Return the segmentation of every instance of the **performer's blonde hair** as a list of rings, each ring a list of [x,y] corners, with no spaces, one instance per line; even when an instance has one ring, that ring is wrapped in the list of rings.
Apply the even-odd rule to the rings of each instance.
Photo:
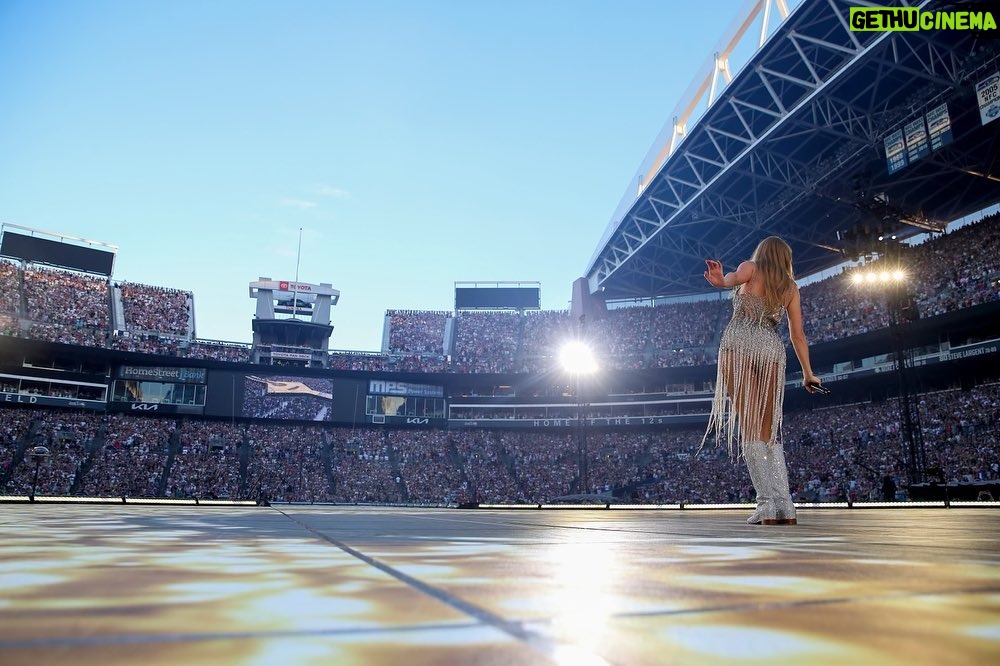
[[[756,264],[758,275],[761,277],[765,301],[769,307],[774,308],[785,305],[794,286],[794,276],[792,264],[792,252],[790,247],[781,237],[771,236],[761,241],[754,251],[751,259]]]

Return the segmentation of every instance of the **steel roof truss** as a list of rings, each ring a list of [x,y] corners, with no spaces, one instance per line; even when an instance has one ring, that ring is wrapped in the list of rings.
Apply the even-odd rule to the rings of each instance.
[[[823,39],[793,31],[789,37],[800,51],[798,41],[800,40],[822,48],[841,53],[852,57],[862,50],[862,46],[858,45],[854,48],[846,47],[842,45],[827,41]]]
[[[861,112],[851,104],[829,98],[814,100],[810,107],[811,122],[807,122],[804,118],[797,121],[803,125],[812,129],[833,134],[842,138],[853,141],[873,142],[877,138],[878,132],[875,127],[872,114]]]
[[[668,177],[664,179],[676,199],[678,203],[678,208],[682,207],[686,203],[685,199],[681,197],[674,185],[671,178]]]
[[[705,129],[709,135],[719,135],[743,143],[745,147],[753,143],[755,137],[746,137],[726,131],[710,125],[707,125]]]
[[[705,181],[698,170],[695,166],[691,159],[693,155],[688,151],[684,151],[682,155],[685,161],[688,165],[691,170],[698,179],[699,183],[698,184],[697,189],[700,190],[704,187]]]
[[[765,48],[753,66],[727,90],[722,100],[706,109],[705,117],[690,132],[678,156],[666,163],[608,242],[596,266],[599,284],[616,274],[642,276],[631,288],[653,279],[650,291],[658,293],[672,284],[690,291],[693,275],[679,275],[677,269],[713,253],[703,242],[711,237],[713,246],[729,248],[730,254],[755,241],[755,232],[779,227],[782,234],[799,245],[834,250],[818,241],[828,235],[829,220],[805,206],[794,220],[788,217],[790,209],[815,195],[815,187],[851,159],[876,143],[880,129],[896,112],[898,105],[887,100],[880,105],[883,90],[894,91],[906,77],[953,86],[959,81],[958,67],[963,60],[956,46],[930,42],[928,37],[914,33],[883,35],[851,32],[847,19],[848,6],[868,3],[863,0],[818,0],[810,15],[789,32],[777,34],[770,48]],[[813,164],[793,159],[796,155],[817,149],[829,134],[847,139],[843,149]],[[850,86],[835,85],[851,67],[855,72]],[[821,20],[815,7],[824,4],[831,8]],[[761,141],[768,141],[771,150],[754,150]],[[624,284],[614,287],[615,293],[631,289]],[[842,98],[851,95],[858,105]]]
[[[767,108],[742,100],[734,98],[731,98],[732,102],[753,110],[770,116],[774,118],[780,118],[783,114]]]
[[[745,130],[751,141],[751,143],[756,141],[757,137],[744,118],[739,109],[736,105],[736,101],[731,97],[726,100],[733,110]]]
[[[792,159],[786,159],[778,160],[771,152],[763,153],[756,152],[751,154],[748,163],[748,169],[738,171],[753,178],[759,178],[783,186],[789,186],[799,189],[807,189],[809,182],[805,175],[806,167]]]
[[[660,211],[657,205],[658,201],[651,197],[647,197],[647,200],[651,209],[652,209],[657,218],[660,225],[664,224],[666,219]]]
[[[699,199],[700,213],[714,218],[720,221],[739,225],[755,229],[759,229],[758,217],[753,209],[741,203],[719,195],[703,197]]]
[[[759,71],[769,76],[785,82],[800,86],[810,91],[814,90],[820,85],[814,82],[808,81],[772,70],[762,66]]]
[[[922,66],[922,70],[913,70],[902,63],[897,50],[893,49],[894,60],[893,66],[905,72],[915,73],[926,78],[950,85],[960,80],[959,72],[960,64],[951,46],[933,42],[916,32],[913,36],[907,37],[899,35],[894,35],[890,38],[894,47],[900,43],[905,46],[916,61]]]
[[[684,151],[684,155],[691,167],[695,169],[694,164],[690,162],[692,158],[713,166],[717,167],[718,169],[722,169],[728,166],[728,161],[723,162],[719,162],[697,154],[689,151]],[[704,186],[704,179],[699,178],[702,180],[702,186]],[[722,159],[726,159],[724,155]]]
[[[749,217],[753,220],[749,222],[743,220],[740,216],[735,215],[717,218],[721,221],[726,222],[741,229],[748,230],[755,232],[761,232],[763,228],[756,214],[752,213],[747,213],[745,217]],[[782,237],[787,240],[824,248],[829,250],[829,247],[817,242],[812,239],[803,237],[786,230],[782,232]],[[744,231],[740,236],[748,236]]]
[[[796,39],[796,35],[794,31],[789,34],[788,38],[798,54],[800,58],[807,68],[815,84],[819,84],[823,81],[818,74],[807,56]]]
[[[686,287],[687,283],[679,280],[677,272],[667,262],[643,258],[639,258],[623,270],[633,275],[638,275],[652,278],[651,285],[658,283],[667,283],[681,287]]]
[[[655,205],[657,204],[670,207],[676,210],[680,208],[684,203],[680,201],[673,202],[669,202],[654,196],[650,195],[646,197],[652,207],[656,210]],[[664,221],[661,217],[661,222]]]
[[[702,243],[690,238],[675,235],[664,237],[660,247],[669,251],[670,253],[684,256],[692,259],[701,260],[711,256],[711,251]]]
[[[636,234],[630,234],[626,231],[623,235],[634,240],[638,241],[640,245],[645,242],[650,238],[651,234],[646,233],[643,225],[650,227],[653,233],[663,226],[662,224],[642,218],[634,214],[631,218],[636,230]],[[631,246],[629,249],[632,250]]]
[[[779,118],[786,116],[787,115],[787,111],[782,101],[775,91],[764,72],[764,68],[761,66],[756,66],[755,72],[761,80],[775,105],[780,112],[774,117]]]
[[[729,162],[729,157],[726,155],[716,139],[713,133],[706,128],[706,134],[718,153],[724,161],[727,166]]]
[[[672,174],[666,174],[665,178],[671,185],[671,189],[674,190],[672,183],[675,183],[689,187],[697,191],[702,187],[698,184],[684,180]],[[686,203],[688,199],[678,196],[678,200],[682,201],[682,203]],[[673,194],[677,195],[676,189]]]
[[[834,0],[827,0],[828,3],[841,26],[844,33],[848,36],[855,47],[855,52],[862,50],[862,47],[856,35],[851,31],[847,20]]]

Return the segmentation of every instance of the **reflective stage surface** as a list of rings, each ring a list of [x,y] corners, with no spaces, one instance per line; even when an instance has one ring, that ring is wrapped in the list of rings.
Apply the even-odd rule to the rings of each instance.
[[[267,508],[58,505],[5,505],[0,508],[0,664],[399,664],[796,664],[1000,664],[1000,511],[993,509],[800,510],[798,526],[766,527],[745,525],[746,511],[476,510],[282,506]]]

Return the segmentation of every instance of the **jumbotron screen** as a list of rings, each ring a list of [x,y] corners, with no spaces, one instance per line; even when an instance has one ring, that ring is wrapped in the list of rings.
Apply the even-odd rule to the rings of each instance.
[[[112,274],[115,256],[114,252],[32,236],[4,231],[0,243],[0,255],[27,261],[51,265],[108,276]]]
[[[455,292],[456,309],[530,309],[535,310],[540,309],[540,289],[536,287],[456,287]]]
[[[244,398],[242,405],[242,416],[252,418],[315,421],[333,421],[333,382],[328,379],[292,376],[268,376],[248,375],[245,380]]]

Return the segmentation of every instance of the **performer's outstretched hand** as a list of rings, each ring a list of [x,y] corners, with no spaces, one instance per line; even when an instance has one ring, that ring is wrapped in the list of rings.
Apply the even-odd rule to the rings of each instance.
[[[705,259],[708,269],[704,272],[704,276],[709,283],[718,288],[725,287],[724,277],[721,262],[715,260]]]

